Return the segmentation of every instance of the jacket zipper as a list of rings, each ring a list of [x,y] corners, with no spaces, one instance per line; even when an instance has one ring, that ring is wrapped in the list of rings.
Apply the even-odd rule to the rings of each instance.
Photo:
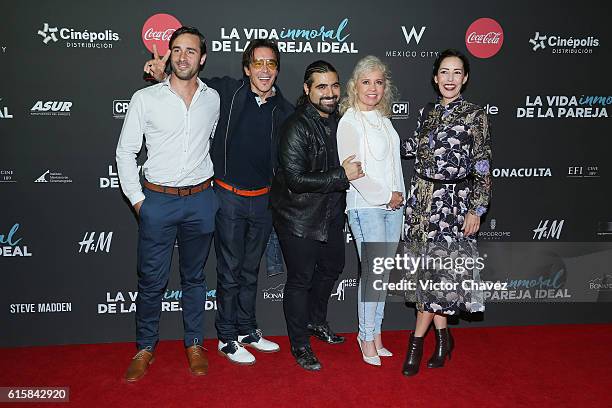
[[[273,141],[274,127],[274,113],[277,107],[277,105],[275,105],[272,111],[272,115],[271,113],[272,119],[272,126],[270,135],[271,145],[270,147],[272,152],[272,147],[274,140]],[[274,158],[272,158],[273,169],[273,176],[275,176],[275,169],[274,162]]]
[[[226,133],[224,143],[224,176],[226,176],[227,170],[227,140],[231,119],[231,115],[232,113],[234,100],[236,95],[245,84],[244,80],[242,84],[235,92],[234,92],[231,103],[230,108],[230,110],[228,118],[228,122],[226,128]]]

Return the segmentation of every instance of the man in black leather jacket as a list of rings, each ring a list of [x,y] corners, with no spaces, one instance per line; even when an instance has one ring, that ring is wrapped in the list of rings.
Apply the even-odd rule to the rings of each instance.
[[[309,338],[311,334],[331,344],[344,342],[344,338],[333,333],[326,321],[327,304],[335,282],[344,268],[344,241],[343,236],[345,200],[345,192],[349,187],[349,181],[363,176],[360,163],[351,161],[355,156],[348,157],[341,165],[338,158],[336,138],[337,120],[337,109],[340,87],[337,72],[332,65],[324,61],[316,61],[307,67],[304,77],[304,93],[298,102],[298,109],[286,120],[281,129],[278,153],[279,164],[272,184],[271,201],[275,229],[277,231],[287,266],[287,280],[284,290],[283,304],[292,353],[299,365],[308,370],[319,370],[321,366],[310,346]]]
[[[220,203],[215,222],[215,246],[217,261],[217,301],[216,328],[219,341],[218,350],[235,364],[255,364],[255,357],[243,345],[264,352],[279,351],[279,345],[264,338],[257,326],[255,312],[259,266],[272,229],[272,216],[269,206],[270,187],[277,156],[278,132],[282,123],[294,111],[293,107],[283,96],[275,81],[280,69],[280,54],[276,44],[270,40],[259,39],[251,41],[242,56],[243,78],[239,80],[228,77],[204,79],[206,84],[217,91],[220,97],[220,115],[211,148],[211,156],[214,167],[214,188]],[[154,58],[145,64],[145,72],[150,73],[158,80],[163,79],[163,71],[170,52],[160,59],[155,50]]]

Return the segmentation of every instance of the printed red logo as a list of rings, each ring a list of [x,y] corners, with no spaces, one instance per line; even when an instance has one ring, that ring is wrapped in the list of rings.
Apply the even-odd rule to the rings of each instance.
[[[144,44],[149,51],[153,53],[153,44],[156,44],[158,52],[161,55],[165,54],[168,49],[169,40],[175,30],[181,27],[183,25],[174,16],[167,14],[159,13],[161,14],[156,14],[147,19],[142,28],[142,39]]]
[[[504,38],[503,30],[499,23],[493,19],[489,18],[480,18],[473,22],[466,31],[465,39],[466,47],[472,55],[478,58],[490,58],[498,53],[502,46]]]

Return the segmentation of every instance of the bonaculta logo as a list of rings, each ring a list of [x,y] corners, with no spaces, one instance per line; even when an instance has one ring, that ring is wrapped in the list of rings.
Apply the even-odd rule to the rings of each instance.
[[[155,44],[158,51],[161,55],[167,53],[170,38],[176,29],[180,28],[182,25],[177,18],[169,14],[159,13],[148,18],[145,22],[142,28],[142,39],[145,46],[150,52],[153,52],[153,44]]]
[[[492,57],[498,53],[503,45],[504,35],[501,25],[495,20],[491,18],[479,18],[470,25],[467,30],[465,36],[465,41],[468,51],[475,57],[484,59]]]
[[[120,40],[120,36],[111,29],[94,30],[84,29],[77,29],[70,27],[61,27],[53,26],[44,21],[42,28],[36,33],[41,37],[44,44],[48,45],[60,42],[65,44],[66,48],[79,48],[102,49],[112,49],[114,44]]]

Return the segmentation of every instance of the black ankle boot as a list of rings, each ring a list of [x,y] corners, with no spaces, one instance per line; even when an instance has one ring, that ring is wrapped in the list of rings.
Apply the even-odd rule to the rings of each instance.
[[[427,363],[427,368],[438,368],[443,367],[447,356],[450,361],[451,357],[451,353],[454,345],[453,339],[448,328],[442,329],[435,329],[436,343],[435,349],[433,354]]]
[[[415,337],[413,332],[410,337],[407,354],[404,362],[402,371],[405,376],[412,376],[418,373],[423,351],[423,345],[424,337]]]

